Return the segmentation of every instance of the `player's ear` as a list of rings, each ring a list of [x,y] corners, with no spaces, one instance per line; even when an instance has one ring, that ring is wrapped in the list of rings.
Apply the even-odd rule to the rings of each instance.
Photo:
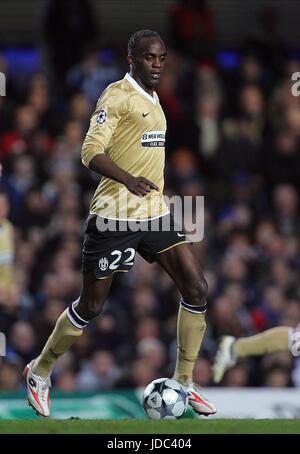
[[[127,57],[127,61],[129,65],[135,64],[134,63],[134,57],[132,55],[128,55]]]

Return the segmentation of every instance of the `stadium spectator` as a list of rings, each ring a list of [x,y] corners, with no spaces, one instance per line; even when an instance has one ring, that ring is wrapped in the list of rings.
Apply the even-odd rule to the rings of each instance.
[[[215,35],[214,24],[212,15],[206,5],[204,0],[180,0],[178,4],[172,5],[169,11],[169,18],[171,39],[175,49],[194,58],[198,59],[210,57],[214,41]]]
[[[113,354],[108,351],[104,350],[96,350],[93,354],[90,362],[85,363],[82,369],[78,376],[78,387],[83,390],[92,390],[107,389],[112,388],[121,375],[121,372],[119,368],[116,364],[115,358]]]
[[[10,208],[8,196],[4,191],[0,189],[0,277],[1,275],[0,284],[0,312],[1,310],[1,306],[5,306],[9,307],[13,302],[13,296],[16,289],[13,275],[14,275],[13,269],[15,256],[14,235],[14,228],[8,217]]]
[[[20,389],[20,375],[21,369],[16,361],[11,359],[7,359],[1,363],[0,372],[0,390],[7,391],[14,391]]]
[[[49,68],[53,73],[53,87],[56,93],[62,94],[65,86],[65,77],[68,69],[78,62],[88,48],[95,45],[99,38],[99,34],[92,8],[89,0],[49,0],[45,5],[43,10],[42,25],[42,33],[47,54]]]

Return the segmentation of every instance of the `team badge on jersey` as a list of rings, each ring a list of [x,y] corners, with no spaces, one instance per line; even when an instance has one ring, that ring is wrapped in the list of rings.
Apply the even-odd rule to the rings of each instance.
[[[99,113],[99,115],[98,115],[96,120],[98,124],[102,125],[103,124],[104,124],[107,118],[107,116],[106,111],[102,108]]]
[[[108,264],[108,262],[107,258],[103,257],[105,258],[101,258],[99,261],[99,267],[101,271],[103,271],[107,270],[109,262]]]

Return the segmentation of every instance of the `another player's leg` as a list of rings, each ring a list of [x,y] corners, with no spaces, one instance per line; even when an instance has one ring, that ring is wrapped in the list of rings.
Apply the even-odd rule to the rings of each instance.
[[[191,244],[181,244],[157,255],[156,260],[167,272],[173,279],[182,295],[178,314],[177,335],[178,342],[177,359],[173,378],[183,384],[188,392],[189,402],[192,407],[197,413],[207,415],[214,414],[216,411],[215,407],[200,393],[200,387],[193,382],[193,371],[203,339],[206,327],[205,316],[207,305],[206,299],[207,293],[207,285],[199,265],[194,256]]]
[[[289,350],[291,343],[291,335],[293,331],[291,328],[282,326],[270,329],[256,335],[237,339],[231,336],[223,336],[220,343],[213,365],[213,379],[215,383],[219,383],[227,370],[235,365],[238,360],[250,356],[260,356]]]
[[[50,416],[50,377],[54,366],[59,357],[65,353],[82,333],[84,329],[91,320],[100,314],[103,305],[107,297],[113,277],[109,277],[105,279],[96,280],[93,273],[83,274],[83,284],[80,298],[71,304],[61,315],[57,321],[54,329],[43,349],[40,355],[26,366],[23,373],[24,379],[27,385],[28,395],[28,402],[36,411],[41,416]]]
[[[227,370],[235,365],[237,361],[237,358],[233,350],[233,346],[236,340],[236,338],[232,336],[222,336],[221,340],[219,344],[212,368],[213,376],[213,381],[218,384],[222,379],[224,375]]]

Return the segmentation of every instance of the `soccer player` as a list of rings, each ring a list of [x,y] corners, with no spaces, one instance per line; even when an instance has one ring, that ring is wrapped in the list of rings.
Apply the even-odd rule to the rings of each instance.
[[[110,289],[115,272],[128,272],[133,265],[136,252],[140,253],[149,262],[156,261],[173,279],[181,294],[178,317],[178,355],[173,377],[184,385],[189,397],[189,403],[197,413],[207,415],[216,413],[215,407],[202,396],[199,388],[192,380],[193,370],[205,331],[205,320],[207,288],[200,266],[193,254],[192,247],[182,231],[178,231],[163,199],[166,120],[155,90],[164,67],[167,51],[163,41],[156,31],[142,30],[133,34],[128,41],[128,61],[130,70],[123,79],[109,85],[99,98],[82,149],[83,165],[103,176],[92,200],[86,226],[83,250],[82,269],[83,279],[80,297],[69,306],[58,319],[55,327],[40,355],[25,367],[24,376],[27,385],[29,402],[39,415],[50,416],[50,399],[49,395],[50,377],[55,362],[76,340],[91,321],[100,314]],[[133,229],[138,224],[140,229]],[[163,226],[169,224],[168,230]]]
[[[295,329],[290,327],[282,326],[277,327],[266,330],[264,332],[251,336],[237,339],[232,336],[223,336],[220,342],[212,368],[213,372],[213,379],[215,383],[220,383],[225,373],[225,372],[236,364],[238,360],[251,356],[261,356],[269,354],[288,351],[292,352],[295,356],[299,356],[300,330],[300,322]]]
[[[0,305],[9,307],[15,290],[15,286],[13,268],[14,255],[13,236],[13,226],[9,220],[7,219],[9,210],[9,203],[7,194],[0,188]],[[2,167],[0,164],[0,172],[2,171]]]

